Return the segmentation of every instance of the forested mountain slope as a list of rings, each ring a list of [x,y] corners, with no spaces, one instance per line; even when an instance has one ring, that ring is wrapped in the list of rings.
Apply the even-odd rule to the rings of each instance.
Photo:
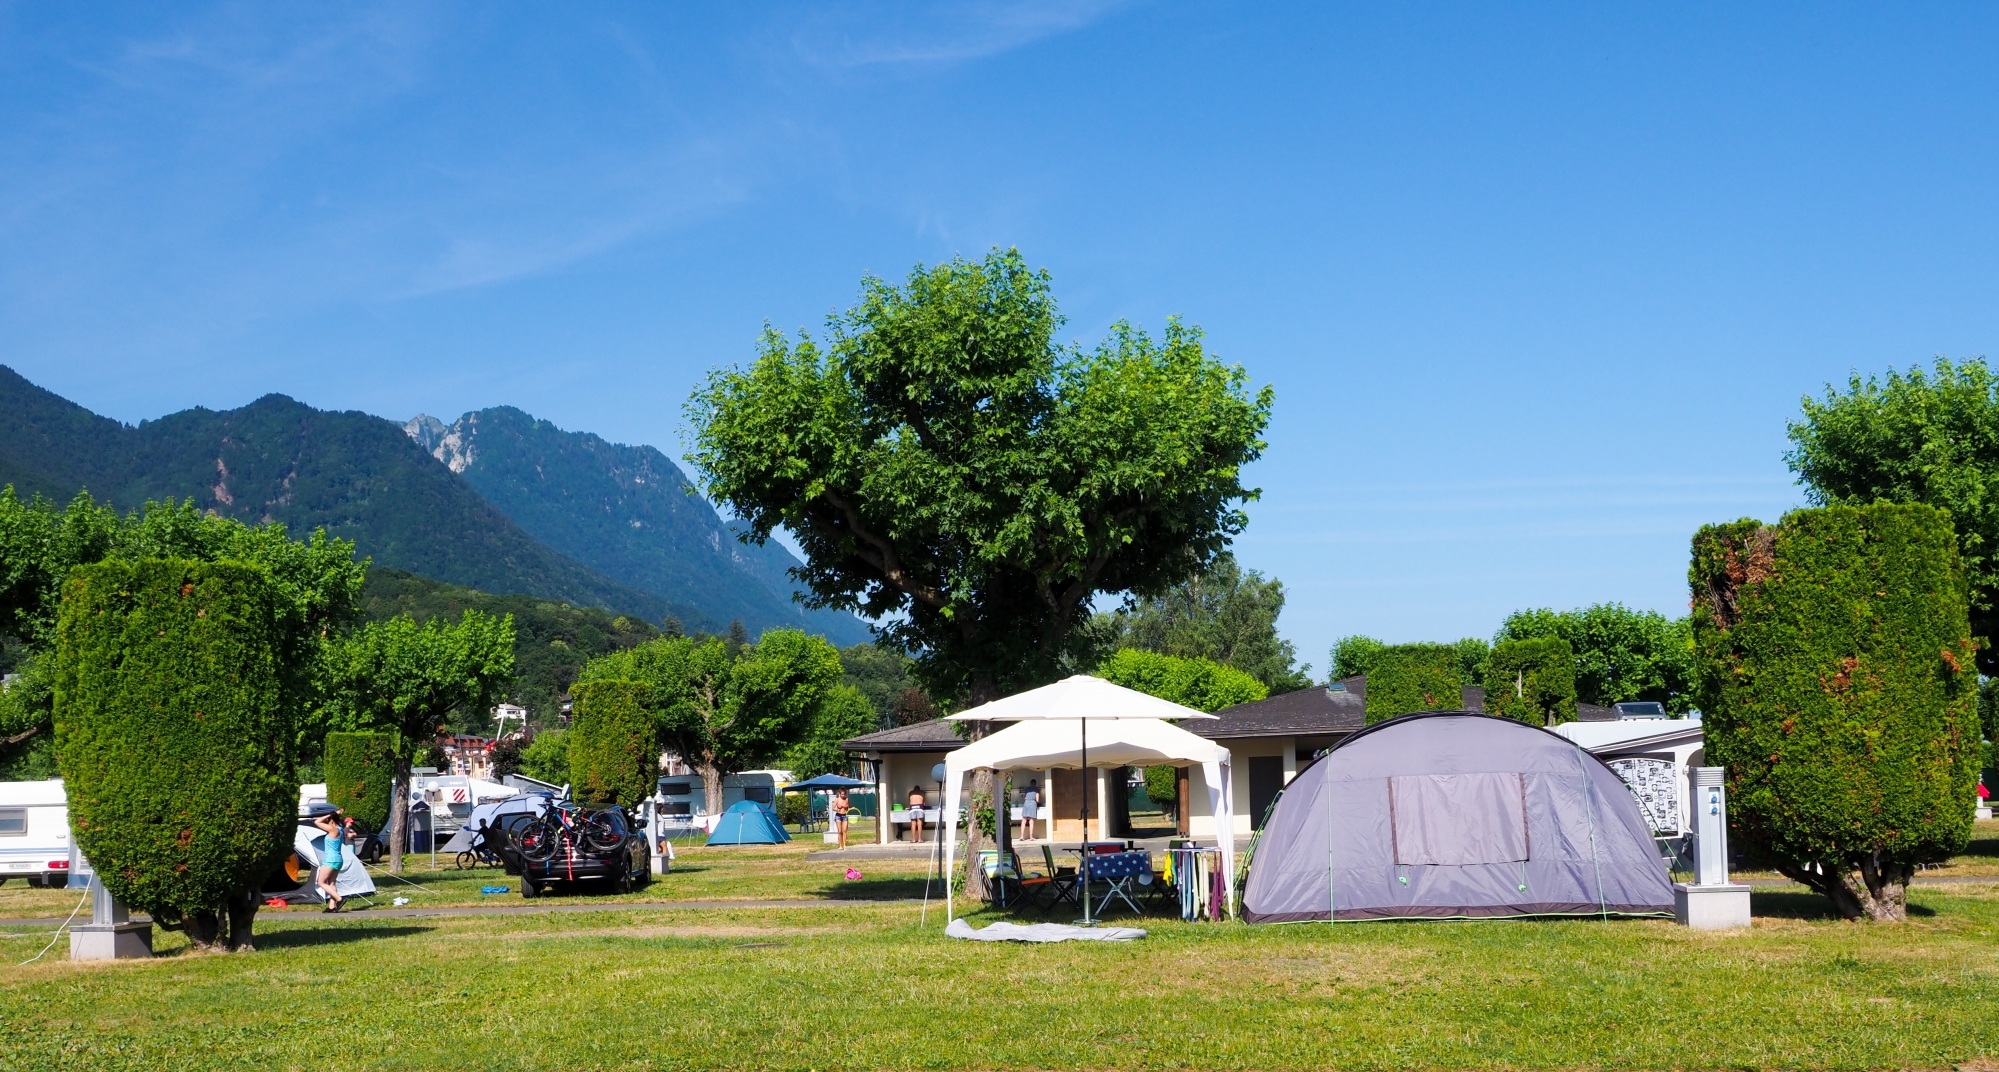
[[[280,521],[300,535],[318,527],[350,540],[378,566],[401,569],[490,592],[516,592],[586,606],[597,606],[659,622],[672,614],[696,624],[726,627],[698,610],[611,580],[538,542],[408,439],[396,423],[363,413],[320,411],[281,395],[269,395],[234,411],[192,409],[132,427],[91,413],[0,366],[0,480],[62,500],[84,489],[127,510],[149,499],[194,499],[198,506],[249,522]]]
[[[825,634],[842,646],[869,639],[867,628],[851,614],[807,610],[790,598],[795,585],[786,571],[798,561],[775,542],[759,547],[742,543],[672,460],[653,447],[613,444],[594,434],[566,431],[510,406],[468,412],[448,427],[433,417],[417,416],[404,427],[409,435],[536,539],[619,582],[704,610],[720,622],[741,618],[753,633],[784,624]]]

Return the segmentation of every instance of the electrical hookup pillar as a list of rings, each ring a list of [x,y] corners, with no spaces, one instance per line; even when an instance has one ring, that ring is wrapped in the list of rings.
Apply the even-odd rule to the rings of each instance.
[[[1751,923],[1750,886],[1729,882],[1727,870],[1727,814],[1723,767],[1699,767],[1689,771],[1695,842],[1695,882],[1674,884],[1676,921],[1693,929],[1718,930],[1748,927]]]
[[[92,904],[91,923],[72,926],[70,960],[98,960],[148,958],[152,956],[152,922],[146,921],[132,922],[127,907],[116,899],[92,871],[88,883]]]

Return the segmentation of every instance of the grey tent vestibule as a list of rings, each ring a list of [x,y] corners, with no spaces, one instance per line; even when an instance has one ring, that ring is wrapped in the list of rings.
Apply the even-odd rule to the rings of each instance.
[[[1354,734],[1295,777],[1282,792],[1253,851],[1244,896],[1245,919],[1252,923],[1413,918],[1466,918],[1571,914],[1670,915],[1674,900],[1669,875],[1646,822],[1622,780],[1599,759],[1557,734],[1512,720],[1468,712],[1437,712],[1397,717]]]

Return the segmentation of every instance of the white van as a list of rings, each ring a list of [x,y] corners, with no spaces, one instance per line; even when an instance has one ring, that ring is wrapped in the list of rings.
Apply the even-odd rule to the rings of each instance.
[[[66,886],[71,848],[64,787],[60,778],[41,781],[0,781],[0,880],[25,877],[30,885]]]

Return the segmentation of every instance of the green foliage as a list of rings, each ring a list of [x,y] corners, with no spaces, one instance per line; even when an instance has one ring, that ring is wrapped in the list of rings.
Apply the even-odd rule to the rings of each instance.
[[[1099,666],[1094,675],[1119,685],[1207,713],[1266,698],[1270,693],[1262,683],[1248,673],[1201,658],[1182,658],[1133,649],[1124,649],[1114,653]]]
[[[1484,680],[1492,645],[1481,638],[1467,636],[1451,644],[1457,655],[1460,679],[1468,683]]]
[[[813,714],[805,737],[787,752],[781,765],[800,780],[827,773],[845,773],[851,765],[851,759],[840,747],[841,741],[878,729],[879,719],[874,707],[862,692],[840,683],[829,688]]]
[[[869,276],[857,306],[829,323],[827,346],[766,331],[751,367],[717,371],[688,403],[695,466],[712,498],[743,518],[754,541],[784,526],[804,549],[810,605],[853,609],[879,622],[887,643],[918,654],[920,673],[934,696],[980,702],[1053,679],[1065,671],[1098,592],[1159,592],[1218,555],[1247,520],[1236,504],[1254,497],[1240,471],[1261,454],[1272,392],[1247,393],[1246,375],[1205,353],[1199,331],[1170,319],[1160,341],[1122,322],[1090,352],[1060,346],[1049,278],[1011,250],[915,270],[902,288]]]
[[[262,568],[245,564],[144,559],[102,562],[77,568],[66,585],[56,636],[55,737],[74,835],[107,887],[126,903],[171,923],[203,912],[213,917],[233,897],[257,886],[289,847],[296,808],[293,731],[284,695],[282,666],[287,599]]]
[[[1561,612],[1548,609],[1524,610],[1509,615],[1495,636],[1497,641],[1558,637],[1568,642],[1575,656],[1577,697],[1581,702],[1605,706],[1624,701],[1658,701],[1672,712],[1686,712],[1694,706],[1694,668],[1692,635],[1686,619],[1673,620],[1651,611],[1634,611],[1614,602]]]
[[[10,490],[0,490],[0,631],[24,644],[30,664],[51,645],[62,583],[74,567],[107,559],[171,558],[252,563],[264,571],[278,599],[280,662],[287,711],[299,731],[297,745],[307,759],[316,755],[322,733],[307,716],[319,684],[312,675],[324,637],[351,620],[367,563],[354,561],[352,544],[316,531],[307,541],[292,541],[283,525],[246,526],[240,522],[204,514],[189,501],[177,504],[147,502],[143,509],[125,516],[81,493],[63,510],[40,498],[23,501]],[[33,724],[0,736],[0,742],[28,729],[49,726],[48,691],[37,689],[0,713],[0,720],[26,719]]]
[[[650,687],[650,702],[662,742],[703,774],[709,812],[719,812],[723,775],[766,765],[804,738],[821,703],[842,674],[839,652],[823,638],[787,629],[767,632],[756,643],[742,643],[732,655],[730,642],[720,638],[665,637],[594,660],[583,669],[582,682],[617,680],[642,682]]]
[[[1828,386],[1823,399],[1802,399],[1803,418],[1788,425],[1793,448],[1785,457],[1813,503],[1858,505],[1878,501],[1926,503],[1949,511],[1969,585],[1973,633],[1987,640],[1978,662],[1984,673],[1999,674],[1999,613],[1994,604],[1999,595],[1999,432],[1999,380],[1981,358],[1956,364],[1939,357],[1930,376],[1917,366],[1880,380],[1852,375],[1843,394]]]
[[[580,607],[519,594],[495,595],[444,583],[397,570],[370,570],[362,595],[362,614],[366,620],[379,623],[404,614],[420,623],[435,618],[454,620],[470,609],[494,619],[511,616],[515,622],[514,679],[504,698],[527,708],[533,718],[545,725],[557,720],[561,700],[590,658],[629,648],[660,634],[658,630],[643,621],[594,607]],[[491,733],[492,727],[486,709],[462,711],[469,719],[456,727],[464,732]]]
[[[573,721],[567,736],[570,774],[575,797],[589,803],[635,806],[653,792],[658,773],[658,748],[648,686],[638,682],[602,680],[579,684],[573,691]]]
[[[1576,719],[1575,661],[1568,643],[1557,636],[1537,639],[1503,640],[1492,647],[1484,677],[1485,709],[1488,713],[1511,718],[1536,726],[1552,726]]]
[[[1144,771],[1145,789],[1148,797],[1163,809],[1171,810],[1176,807],[1178,794],[1178,770],[1175,766],[1145,766]]]
[[[808,794],[800,792],[781,794],[777,801],[776,810],[780,823],[789,826],[801,825],[809,815],[811,804]]]
[[[1310,666],[1295,667],[1295,646],[1277,636],[1276,623],[1286,599],[1281,581],[1264,578],[1256,571],[1243,572],[1231,553],[1223,552],[1206,570],[1199,570],[1158,596],[1131,599],[1115,617],[1116,645],[1173,656],[1206,659],[1250,674],[1275,694],[1311,685]]]
[[[843,672],[841,684],[857,689],[867,697],[877,714],[877,729],[924,721],[937,717],[934,705],[913,678],[914,661],[901,652],[874,643],[861,643],[842,649],[840,655]]]
[[[448,717],[455,709],[483,713],[496,703],[512,674],[515,639],[512,617],[495,618],[467,608],[456,623],[437,617],[421,623],[406,615],[371,623],[327,648],[324,678],[329,682],[327,723],[341,729],[394,733],[404,743],[405,758],[416,749],[427,748],[447,726]]]
[[[1749,520],[1703,528],[1695,537],[1690,571],[1708,762],[1728,769],[1730,816],[1741,846],[1773,859],[1784,873],[1827,894],[1845,915],[1880,914],[1846,879],[1858,870],[1873,898],[1893,902],[1916,864],[1949,856],[1965,847],[1980,754],[1972,639],[1966,619],[1966,588],[1947,514],[1926,505],[1879,504],[1794,510],[1774,529]]]
[[[1463,658],[1457,646],[1448,644],[1418,643],[1389,646],[1375,655],[1368,670],[1364,699],[1366,722],[1372,724],[1403,714],[1436,710],[1457,710],[1462,708]]]
[[[1368,674],[1378,657],[1390,647],[1386,643],[1370,637],[1350,634],[1336,641],[1330,653],[1330,680],[1337,681]]]
[[[559,786],[574,784],[569,765],[568,730],[544,729],[534,735],[520,755],[520,773],[548,784]]]
[[[383,830],[388,820],[394,772],[394,736],[383,733],[354,733],[334,732],[327,735],[324,748],[324,768],[329,802],[372,831]]]

